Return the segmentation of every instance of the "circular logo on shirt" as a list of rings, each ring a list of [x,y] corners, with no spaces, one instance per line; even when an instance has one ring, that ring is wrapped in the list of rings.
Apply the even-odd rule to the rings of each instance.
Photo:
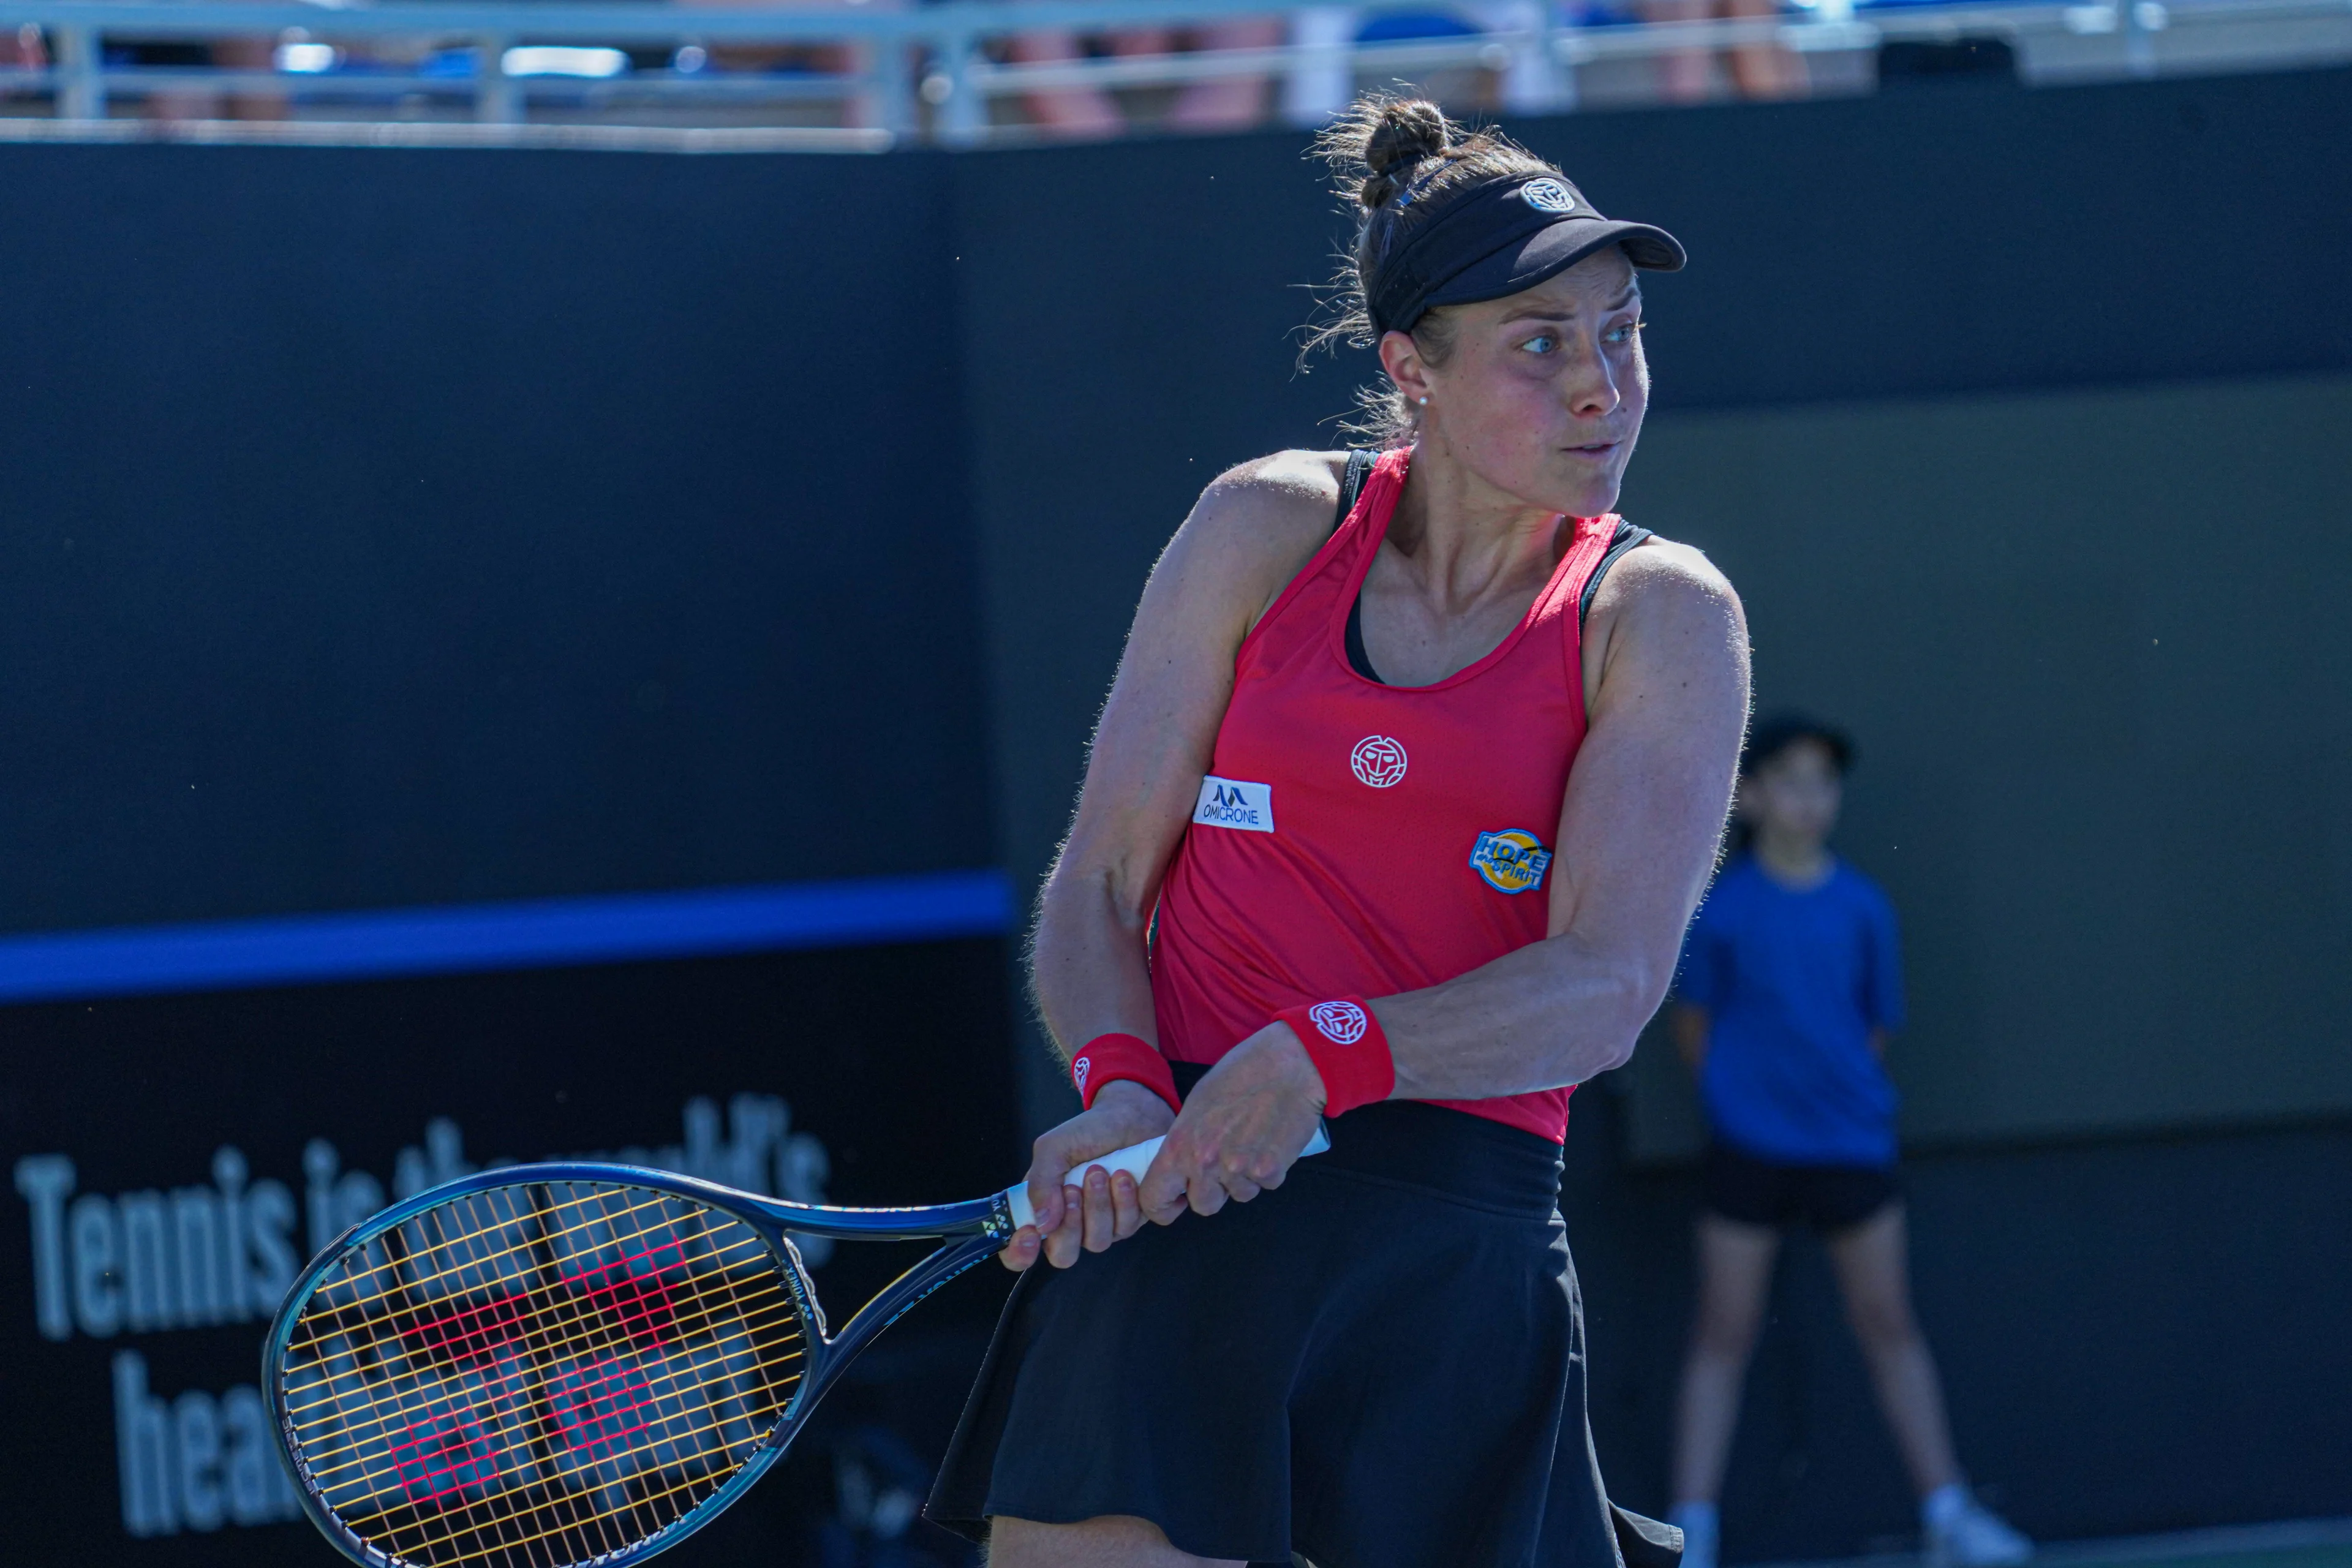
[[[1307,1017],[1326,1038],[1339,1046],[1351,1046],[1362,1038],[1367,1031],[1369,1020],[1365,1009],[1351,1002],[1334,1000],[1318,1004],[1307,1009]]]
[[[1555,214],[1563,214],[1574,211],[1578,204],[1575,195],[1562,181],[1547,177],[1529,181],[1519,188],[1518,195],[1525,203],[1538,211]]]
[[[1359,742],[1350,754],[1350,766],[1359,782],[1374,788],[1388,788],[1399,783],[1405,776],[1408,762],[1405,751],[1401,742],[1391,737],[1372,734]]]
[[[1489,886],[1505,894],[1517,894],[1540,887],[1552,857],[1532,832],[1515,828],[1481,833],[1475,841],[1469,864]]]

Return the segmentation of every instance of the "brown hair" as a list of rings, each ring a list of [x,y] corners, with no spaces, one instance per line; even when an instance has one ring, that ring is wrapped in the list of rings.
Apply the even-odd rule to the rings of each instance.
[[[1328,297],[1324,321],[1311,329],[1307,350],[1340,343],[1370,347],[1377,342],[1367,310],[1385,260],[1444,203],[1444,194],[1498,179],[1560,172],[1496,130],[1463,131],[1426,100],[1372,93],[1360,99],[1318,137],[1314,151],[1330,166],[1340,201],[1359,221],[1354,244],[1343,257]],[[1356,393],[1360,416],[1343,427],[1351,435],[1388,446],[1407,445],[1418,431],[1418,416],[1398,388],[1384,379]],[[1432,364],[1443,364],[1451,350],[1449,310],[1440,306],[1426,312],[1411,331],[1423,355]]]

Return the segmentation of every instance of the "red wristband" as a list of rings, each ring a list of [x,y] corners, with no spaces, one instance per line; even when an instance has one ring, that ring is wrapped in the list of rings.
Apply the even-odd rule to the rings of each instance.
[[[1335,1117],[1359,1106],[1386,1100],[1394,1090],[1395,1074],[1391,1048],[1379,1020],[1359,997],[1342,997],[1282,1010],[1275,1017],[1292,1027],[1321,1076],[1328,1096],[1323,1114]]]
[[[1071,1060],[1071,1076],[1085,1108],[1089,1110],[1104,1084],[1123,1079],[1139,1083],[1157,1093],[1175,1111],[1182,1108],[1169,1063],[1157,1048],[1138,1036],[1110,1032],[1091,1039]]]

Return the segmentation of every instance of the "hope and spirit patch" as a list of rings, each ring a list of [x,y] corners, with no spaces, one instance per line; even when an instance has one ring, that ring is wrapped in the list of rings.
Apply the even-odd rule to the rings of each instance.
[[[1203,778],[1192,822],[1196,825],[1268,833],[1276,832],[1271,799],[1271,784],[1226,779],[1212,775]]]
[[[1468,863],[1489,886],[1505,894],[1517,894],[1539,888],[1553,857],[1534,835],[1522,829],[1508,829],[1480,833]]]

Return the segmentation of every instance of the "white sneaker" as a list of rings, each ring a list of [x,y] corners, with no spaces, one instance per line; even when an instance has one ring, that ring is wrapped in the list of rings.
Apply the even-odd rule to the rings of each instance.
[[[1686,1503],[1675,1506],[1669,1513],[1665,1521],[1683,1530],[1685,1538],[1680,1568],[1716,1568],[1717,1556],[1718,1514],[1715,1505],[1705,1503]]]
[[[1925,1558],[1929,1568],[2006,1568],[2027,1562],[2034,1553],[2032,1542],[1963,1490],[1956,1500],[1932,1500],[1924,1528]]]

